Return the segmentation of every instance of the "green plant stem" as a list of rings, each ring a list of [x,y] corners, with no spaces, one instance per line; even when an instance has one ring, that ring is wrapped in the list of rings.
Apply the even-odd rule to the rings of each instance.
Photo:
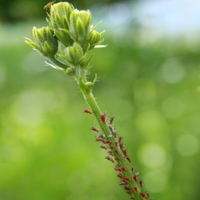
[[[118,162],[117,160],[115,161],[120,167],[123,166],[128,171],[126,172],[121,171],[124,177],[128,177],[131,181],[132,182],[128,183],[129,186],[136,199],[137,200],[143,200],[143,198],[139,195],[140,189],[133,179],[133,176],[129,168],[119,147],[117,147],[114,145],[116,141],[117,140],[113,137],[108,137],[112,134],[107,124],[104,124],[101,120],[101,115],[103,114],[98,105],[92,93],[92,92],[86,94],[82,89],[82,92],[85,99],[92,111],[100,127],[104,135],[105,133],[106,140],[108,140],[112,142],[113,149],[118,151],[119,153],[119,155],[117,155],[113,150],[114,157],[119,157],[120,159]],[[135,186],[137,186],[138,190],[138,192],[137,194],[133,188]]]

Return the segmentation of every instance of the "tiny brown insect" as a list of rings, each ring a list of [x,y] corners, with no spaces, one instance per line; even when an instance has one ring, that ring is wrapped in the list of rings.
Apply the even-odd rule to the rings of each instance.
[[[44,6],[44,9],[47,9],[51,7],[56,0],[52,2],[50,2]]]

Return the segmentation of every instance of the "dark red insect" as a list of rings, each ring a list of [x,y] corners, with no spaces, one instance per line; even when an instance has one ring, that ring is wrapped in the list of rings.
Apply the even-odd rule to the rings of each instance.
[[[139,192],[138,191],[137,187],[134,187],[135,192]]]
[[[92,114],[92,112],[88,110],[84,110],[85,113]]]
[[[127,155],[126,150],[123,149],[122,151],[125,157],[127,157]]]
[[[108,147],[113,150],[113,147],[112,146]]]
[[[123,167],[121,167],[121,171],[122,169],[125,173],[126,171],[127,170]]]
[[[119,161],[121,159],[117,157],[114,159]]]
[[[123,144],[122,143],[118,144],[120,145],[120,149],[123,150]]]
[[[126,177],[123,179],[129,182],[131,182],[131,180],[127,177]]]
[[[115,152],[115,153],[119,155],[119,153],[116,149]]]
[[[113,134],[114,138],[118,137],[117,136],[117,135],[114,131]]]
[[[108,154],[112,156],[113,156],[113,152],[112,151],[108,151]]]
[[[100,148],[107,150],[107,147],[104,146],[100,146]]]
[[[144,199],[146,195],[142,192],[140,192],[140,194]]]
[[[106,139],[105,144],[112,144],[112,142],[108,140],[107,141]]]
[[[133,177],[133,178],[135,181],[136,183],[138,181],[138,177],[139,173],[135,173]]]
[[[134,170],[133,166],[132,168],[131,166],[131,172],[135,171]]]
[[[134,200],[136,199],[134,197],[129,197]]]
[[[116,141],[115,143],[115,147],[117,147],[118,143]]]
[[[125,158],[129,161],[127,162],[131,162],[130,158],[128,157]]]
[[[113,164],[115,161],[113,159],[108,156],[107,156],[104,158],[112,162]]]
[[[118,184],[120,185],[125,185],[127,183],[122,182],[120,183]]]
[[[110,125],[111,125],[114,119],[114,117],[111,117],[110,120]]]
[[[104,110],[104,114],[101,115],[101,121],[105,124],[106,124],[106,120],[105,122],[106,118],[105,112]]]
[[[123,179],[123,177],[122,173],[118,173],[118,175],[117,176],[122,179]]]
[[[96,128],[94,127],[93,127],[91,127],[91,130],[98,132],[100,131]]]
[[[130,187],[126,185],[124,187],[125,190],[130,190]]]
[[[122,137],[120,135],[119,139],[119,143],[121,143]]]
[[[105,139],[105,135],[99,135],[99,138]]]
[[[133,191],[129,190],[125,193],[132,194],[132,192]]]
[[[97,138],[96,141],[100,141],[104,143],[106,142],[101,138]]]
[[[141,189],[143,186],[143,180],[140,180],[139,182]]]

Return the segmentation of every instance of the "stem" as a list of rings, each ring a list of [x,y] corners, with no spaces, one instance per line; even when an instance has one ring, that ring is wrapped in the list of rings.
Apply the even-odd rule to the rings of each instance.
[[[101,129],[101,131],[105,134],[106,140],[108,140],[112,142],[111,146],[113,147],[113,152],[114,157],[116,157],[120,158],[119,162],[118,160],[114,161],[121,167],[123,166],[127,171],[125,172],[121,171],[124,177],[128,177],[131,181],[130,184],[128,181],[128,184],[136,200],[143,200],[143,199],[139,194],[141,191],[140,187],[138,187],[138,183],[137,183],[134,181],[132,173],[126,162],[124,158],[124,156],[119,147],[118,145],[116,148],[115,144],[116,140],[114,137],[108,137],[112,134],[107,124],[104,124],[101,120],[101,114],[103,114],[100,109],[92,93],[92,92],[86,94],[83,90],[82,92],[85,99],[92,111]],[[118,156],[114,151],[115,150],[116,150],[120,153],[119,154]],[[139,192],[135,192],[134,187],[137,187],[138,191]]]

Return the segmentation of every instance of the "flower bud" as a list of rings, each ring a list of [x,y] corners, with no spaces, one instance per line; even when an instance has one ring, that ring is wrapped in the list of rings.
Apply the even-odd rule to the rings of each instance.
[[[81,43],[81,46],[85,46],[84,45],[87,41],[89,34],[90,30],[91,18],[91,14],[89,10],[87,11],[83,11],[85,10],[80,11],[76,9],[71,13],[70,20],[70,24],[69,29],[73,36],[80,45]]]
[[[74,9],[72,5],[71,5],[67,2],[59,2],[61,3],[57,3],[51,6],[49,18],[49,21],[47,18],[47,21],[53,30],[54,30],[55,34],[60,41],[66,46],[68,46],[72,44],[73,42],[71,38],[68,33],[64,32],[58,29],[65,29],[69,30],[69,22],[71,13],[73,10]]]
[[[80,61],[84,54],[83,53],[82,47],[79,44],[75,43],[74,42],[73,46],[68,47],[64,49],[64,54],[67,61],[72,64],[75,65],[79,64]]]
[[[44,56],[46,56],[50,58],[55,56],[54,55],[57,53],[58,46],[58,42],[57,39],[54,35],[53,31],[48,27],[44,27],[39,29],[38,30],[35,26],[32,30],[33,41],[29,39],[25,42],[28,44],[38,51]]]

